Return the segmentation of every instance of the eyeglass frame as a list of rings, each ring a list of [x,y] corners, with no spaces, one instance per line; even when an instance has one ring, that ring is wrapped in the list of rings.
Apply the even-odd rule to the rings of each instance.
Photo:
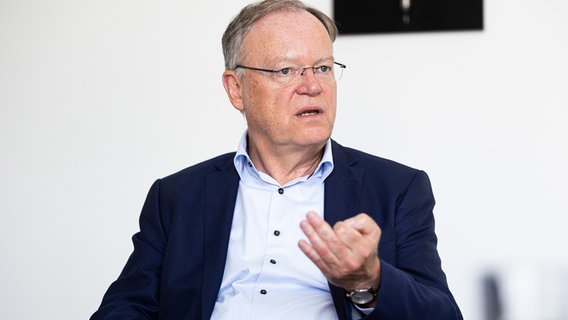
[[[281,72],[286,69],[293,69],[298,71],[302,68],[302,73],[299,73],[300,77],[303,77],[306,69],[312,69],[313,72],[317,79],[317,76],[316,69],[323,67],[325,67],[325,65],[313,66],[296,68],[290,67],[285,67],[277,70],[271,69],[266,69],[247,66],[239,64],[232,70],[235,71],[240,68],[245,69],[263,72],[270,73],[272,73],[272,75],[276,75],[277,73]],[[333,64],[338,66],[342,70],[348,67],[344,64],[334,61]],[[335,75],[335,70],[332,66],[332,71]],[[335,79],[339,81],[340,78]],[[296,78],[292,78],[290,79],[294,79]]]

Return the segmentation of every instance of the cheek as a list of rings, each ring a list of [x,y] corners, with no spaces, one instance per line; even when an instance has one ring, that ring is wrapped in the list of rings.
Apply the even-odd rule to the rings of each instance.
[[[290,108],[292,102],[290,97],[293,96],[293,92],[285,92],[280,88],[275,88],[271,87],[265,83],[255,83],[247,90],[243,91],[244,103],[245,109],[251,115],[258,118],[271,119],[276,119],[285,114]]]
[[[276,115],[275,114],[276,108],[274,108],[274,101],[271,101],[270,96],[266,95],[264,91],[257,89],[256,91],[252,90],[244,94],[244,113],[246,117],[248,125],[258,128],[273,125],[275,122]]]
[[[335,87],[332,87],[332,88],[324,93],[326,102],[326,104],[328,107],[328,112],[332,114],[333,118],[335,118],[336,111],[337,107],[337,97]]]

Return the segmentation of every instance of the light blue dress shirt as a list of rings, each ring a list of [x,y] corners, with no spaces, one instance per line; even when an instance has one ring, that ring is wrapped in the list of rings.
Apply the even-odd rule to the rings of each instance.
[[[247,131],[242,136],[234,161],[235,166],[240,176],[240,181],[230,238],[227,258],[222,283],[211,319],[269,319],[273,320],[284,319],[303,320],[324,319],[329,320],[338,319],[326,278],[317,267],[298,247],[298,241],[306,238],[299,226],[308,211],[314,211],[323,216],[324,200],[324,181],[333,169],[331,141],[327,142],[322,159],[314,173],[281,185],[270,176],[257,170],[247,154]]]

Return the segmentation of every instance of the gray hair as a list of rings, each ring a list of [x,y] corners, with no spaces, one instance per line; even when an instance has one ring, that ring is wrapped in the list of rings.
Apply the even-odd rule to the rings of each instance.
[[[239,62],[241,55],[241,47],[245,37],[256,21],[271,13],[282,10],[303,10],[313,15],[323,24],[327,31],[333,43],[338,35],[338,30],[336,25],[333,20],[324,13],[314,8],[308,6],[298,0],[264,0],[264,1],[253,3],[243,8],[240,12],[229,24],[222,37],[222,45],[225,62],[225,70],[234,70]]]

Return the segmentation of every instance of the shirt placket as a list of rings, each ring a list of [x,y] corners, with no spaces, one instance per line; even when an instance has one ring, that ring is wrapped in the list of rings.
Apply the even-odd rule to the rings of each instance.
[[[285,188],[281,187],[276,187],[272,193],[268,213],[268,223],[265,252],[260,274],[255,289],[256,301],[259,302],[263,301],[269,304],[275,302],[270,300],[275,288],[269,285],[275,283],[272,278],[280,273],[278,269],[280,268],[279,260],[283,258],[277,253],[282,251],[278,249],[286,245],[286,232],[289,227],[282,225],[282,215],[287,213],[284,212],[285,204]],[[253,319],[261,319],[262,313],[259,309],[255,309]]]

